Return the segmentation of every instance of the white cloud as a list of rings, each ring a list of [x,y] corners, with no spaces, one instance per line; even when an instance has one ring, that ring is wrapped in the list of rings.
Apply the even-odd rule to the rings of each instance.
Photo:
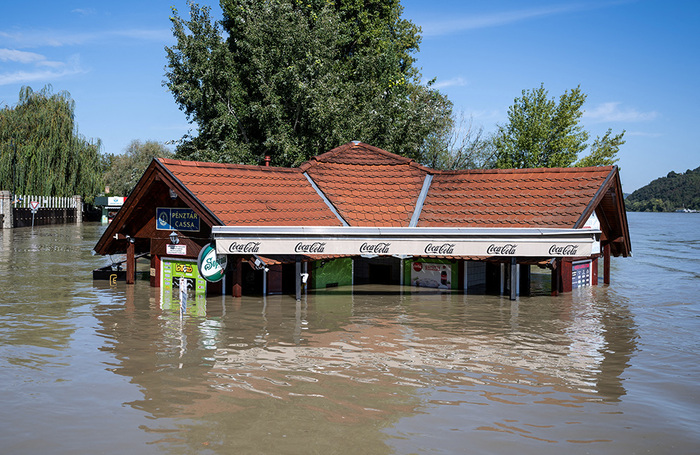
[[[586,10],[602,8],[629,2],[626,0],[620,0],[601,4],[579,3],[571,3],[567,4],[499,12],[495,13],[476,15],[460,18],[452,18],[440,21],[420,23],[424,36],[438,36],[478,29],[501,26],[532,19],[556,15],[565,14]]]
[[[0,61],[5,61],[16,62],[25,64],[34,63],[46,60],[46,57],[40,54],[35,53],[16,50],[12,49],[2,48],[0,50]]]
[[[118,29],[116,30],[107,30],[96,32],[68,32],[56,30],[30,30],[11,33],[0,31],[0,43],[7,43],[16,48],[37,48],[46,46],[51,47],[76,46],[99,42],[116,38],[120,39],[125,38],[141,41],[147,41],[168,42],[174,40],[171,30],[167,29]]]
[[[468,85],[468,81],[461,77],[457,77],[450,79],[437,82],[432,86],[437,89],[442,89],[450,87],[455,87],[464,86]]]
[[[39,54],[35,54],[43,58],[32,62],[34,64],[32,69],[19,70],[10,72],[0,73],[0,85],[19,84],[24,84],[36,81],[49,81],[69,76],[87,72],[81,67],[79,56],[75,55],[69,58],[68,62],[61,62],[49,61]],[[0,61],[3,54],[0,49]],[[27,63],[23,61],[19,63]]]
[[[632,136],[650,138],[656,138],[664,136],[660,133],[656,133],[640,131],[627,131],[626,133],[625,131],[625,136]]]
[[[92,8],[77,8],[73,10],[70,12],[84,16],[90,16],[96,14],[96,10]]]
[[[608,102],[599,105],[592,110],[586,110],[583,115],[583,118],[592,121],[593,123],[606,122],[640,122],[649,121],[655,119],[658,115],[657,111],[641,112],[633,108],[621,108],[619,102]]]

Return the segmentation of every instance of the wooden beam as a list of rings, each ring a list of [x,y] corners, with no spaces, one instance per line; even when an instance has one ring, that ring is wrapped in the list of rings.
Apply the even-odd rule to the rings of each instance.
[[[561,286],[562,292],[572,292],[572,262],[566,260],[562,260],[561,265]]]
[[[560,264],[560,260],[556,260],[553,264],[551,275],[551,296],[559,296],[560,279],[560,275],[561,269]]]
[[[133,238],[130,238],[127,248],[126,276],[126,284],[134,284],[135,282],[136,263],[135,256],[135,243]]]
[[[598,258],[596,257],[592,259],[591,270],[591,285],[595,286],[598,285]]]
[[[604,264],[603,262],[604,273],[603,280],[604,284],[609,285],[610,283],[610,265],[611,267],[610,260],[611,251],[610,242],[603,246],[603,254]]]
[[[234,297],[242,297],[242,266],[243,262],[241,257],[237,257],[234,261],[235,268],[233,272],[233,276],[232,295]]]

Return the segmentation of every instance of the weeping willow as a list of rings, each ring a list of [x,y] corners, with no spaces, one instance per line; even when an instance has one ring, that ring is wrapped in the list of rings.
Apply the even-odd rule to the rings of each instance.
[[[85,201],[91,202],[93,198],[102,188],[101,145],[100,140],[89,140],[78,133],[75,121],[75,103],[68,92],[64,91],[54,94],[50,85],[35,93],[30,87],[23,87],[20,91],[17,106],[0,109],[0,190],[8,190],[16,194],[25,194],[60,197],[81,195]]]

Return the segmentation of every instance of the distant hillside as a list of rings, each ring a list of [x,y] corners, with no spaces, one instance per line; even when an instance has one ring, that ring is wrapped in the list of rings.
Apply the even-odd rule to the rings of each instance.
[[[700,210],[700,167],[679,174],[672,171],[665,177],[658,178],[647,185],[635,191],[626,198],[626,208],[630,211],[652,211],[656,212],[673,211],[684,208],[689,209]]]

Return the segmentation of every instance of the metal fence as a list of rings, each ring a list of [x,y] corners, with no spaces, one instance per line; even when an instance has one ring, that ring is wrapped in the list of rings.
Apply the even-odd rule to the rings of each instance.
[[[77,203],[75,197],[62,197],[42,196],[20,195],[15,195],[13,201],[13,208],[32,208],[32,202],[38,203],[38,208],[51,209],[64,209],[77,208]]]

